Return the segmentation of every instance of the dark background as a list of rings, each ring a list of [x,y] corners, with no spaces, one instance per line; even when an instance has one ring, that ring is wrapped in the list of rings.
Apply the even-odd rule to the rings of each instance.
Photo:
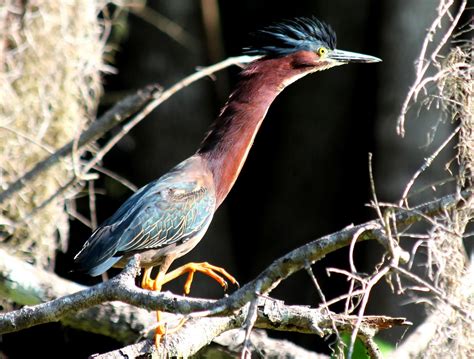
[[[197,67],[211,64],[230,56],[238,56],[249,41],[248,34],[274,22],[298,16],[315,16],[331,24],[337,33],[339,49],[365,53],[382,58],[384,62],[375,64],[353,64],[310,75],[286,89],[276,100],[270,109],[235,187],[217,213],[207,235],[195,249],[173,266],[191,261],[207,261],[225,268],[243,284],[253,279],[275,259],[306,242],[337,230],[375,218],[375,212],[365,205],[371,200],[368,171],[368,152],[374,153],[374,170],[378,196],[381,201],[395,201],[399,199],[407,182],[437,144],[424,147],[426,134],[438,119],[437,113],[423,112],[421,118],[408,123],[406,138],[397,137],[395,127],[401,104],[414,77],[414,61],[418,55],[425,32],[435,17],[436,1],[300,1],[218,1],[219,19],[210,15],[216,1],[148,1],[149,6],[182,26],[193,41],[185,47],[133,13],[128,16],[128,28],[114,60],[118,75],[104,77],[106,91],[101,112],[116,99],[153,82],[168,87],[194,71]],[[140,187],[160,176],[177,163],[194,153],[206,130],[218,113],[238,75],[238,69],[232,68],[194,84],[175,95],[157,109],[116,146],[104,160],[104,166],[118,173]],[[31,349],[17,344],[25,340],[38,351],[36,355],[79,357],[116,348],[122,345],[107,338],[95,336],[55,324],[51,324],[3,337],[4,353],[9,357],[23,357]],[[313,267],[327,299],[347,292],[348,282],[340,275],[326,276],[326,267],[348,268],[348,252],[341,249]],[[283,282],[271,295],[292,304],[318,305],[319,299],[307,274],[302,272]],[[86,284],[97,283],[98,279],[69,272],[72,258],[90,234],[90,229],[77,222],[72,222],[69,253],[58,255],[57,270],[59,274]],[[105,192],[96,199],[99,224],[112,214],[132,192],[106,177],[95,184]],[[408,306],[393,302],[383,283],[370,299],[369,314],[405,315],[413,322],[420,317]],[[377,243],[361,243],[356,246],[356,264],[359,272],[371,272],[383,252]],[[223,295],[221,288],[209,278],[197,274],[191,295],[217,299]],[[308,348],[327,352],[327,344],[315,336],[271,332],[271,335],[290,339]],[[421,180],[419,186],[446,177],[439,170],[445,161],[441,159]],[[396,342],[402,332],[394,330],[383,334],[386,339]],[[78,201],[78,209],[88,217],[87,201]],[[182,282],[169,284],[168,289],[180,294]],[[204,13],[217,21],[217,28],[204,19]],[[450,130],[447,126],[439,130],[437,139],[443,139],[443,131]]]

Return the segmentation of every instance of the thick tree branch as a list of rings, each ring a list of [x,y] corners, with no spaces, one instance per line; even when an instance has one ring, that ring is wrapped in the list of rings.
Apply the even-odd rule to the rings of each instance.
[[[256,293],[267,294],[283,280],[297,271],[305,268],[310,263],[314,263],[325,257],[326,255],[350,244],[355,234],[359,234],[356,238],[357,242],[373,239],[380,241],[387,250],[391,250],[389,241],[384,235],[381,220],[373,220],[360,225],[350,227],[315,240],[296,249],[275,261],[255,279],[230,296],[217,301],[212,310],[209,314],[221,313],[229,313],[241,307],[252,300]],[[403,229],[412,224],[434,216],[456,206],[458,202],[465,200],[457,194],[452,194],[416,207],[412,209],[398,209],[394,215],[395,222],[399,230]],[[473,196],[472,192],[466,190],[461,196]],[[403,252],[399,247],[398,252]]]
[[[106,302],[118,300],[140,308],[185,314],[191,319],[183,329],[168,338],[162,349],[170,353],[177,349],[180,353],[186,349],[191,353],[206,344],[217,335],[227,330],[240,327],[247,317],[247,312],[244,307],[259,294],[269,293],[279,282],[293,273],[322,258],[327,254],[350,244],[355,237],[357,241],[372,239],[379,239],[388,248],[380,221],[371,221],[362,225],[351,227],[311,242],[289,253],[273,263],[253,281],[228,297],[216,301],[179,297],[168,292],[160,293],[150,292],[136,287],[134,279],[138,272],[137,258],[133,259],[121,274],[108,281],[87,289],[41,304],[0,315],[0,334],[23,329],[35,325],[61,319],[67,323],[71,323],[72,313]],[[291,330],[322,335],[332,332],[335,322],[338,329],[347,331],[353,328],[358,318],[337,316],[333,313],[328,313],[326,308],[318,309],[311,309],[303,307],[289,307],[270,299],[259,299],[256,328],[268,328],[287,331]],[[410,224],[433,216],[454,206],[463,199],[454,194],[420,206],[412,210],[399,210],[394,214],[397,226],[403,228]],[[0,283],[7,288],[11,277],[19,276],[18,281],[28,277],[19,275],[18,267],[7,265]],[[379,320],[376,325],[369,324],[367,317],[362,317],[360,325],[361,333],[372,332],[384,328]],[[197,342],[192,343],[186,335],[185,327],[195,332],[200,325],[204,328]],[[10,291],[2,289],[9,295],[28,303],[36,302],[25,295],[14,295],[10,285]],[[147,325],[141,325],[127,331],[135,333],[134,337],[146,333]],[[87,315],[84,328],[90,331],[93,320]],[[284,314],[275,320],[275,313]],[[471,192],[464,192],[464,196],[472,196]],[[115,334],[123,340],[127,336]],[[98,311],[97,307],[88,310]],[[268,311],[269,306],[274,309]],[[370,336],[366,336],[370,343]]]
[[[152,292],[136,287],[134,279],[138,271],[137,258],[134,258],[120,274],[108,281],[66,296],[33,306],[26,306],[19,310],[0,315],[0,333],[22,330],[31,326],[59,320],[67,314],[83,310],[102,303],[113,301],[119,301],[150,310],[163,310],[169,312],[188,313],[193,310],[205,310],[212,306],[212,302],[197,299],[180,297],[167,292],[160,293]]]
[[[31,307],[25,307],[19,310],[0,315],[0,333],[4,333],[24,329],[31,326],[58,320],[67,314],[88,308],[108,301],[119,301],[150,310],[159,310],[172,313],[191,314],[191,316],[225,315],[234,313],[255,298],[256,293],[263,294],[269,293],[279,282],[295,272],[306,267],[308,263],[313,263],[321,259],[327,254],[345,246],[349,245],[355,234],[365,228],[369,229],[357,237],[358,241],[373,239],[383,240],[382,229],[373,229],[381,227],[379,221],[371,221],[362,225],[351,227],[313,241],[287,254],[274,262],[255,279],[228,297],[215,301],[181,297],[167,292],[159,293],[147,291],[136,287],[134,283],[134,278],[137,273],[136,258],[131,262],[121,274],[111,280],[73,294]],[[456,205],[459,200],[457,196],[453,194],[420,206],[410,211],[398,211],[395,215],[398,226],[403,227],[423,219],[427,216],[432,216]],[[471,195],[470,192],[463,195]]]
[[[109,336],[125,343],[129,343],[147,334],[156,324],[154,315],[148,311],[118,302],[112,302],[62,317],[61,321],[66,325]],[[280,301],[269,298],[258,298],[256,327],[284,331],[292,331],[323,336],[330,334],[335,323],[340,330],[350,331],[357,319],[353,316],[338,315],[330,312],[325,308],[313,309],[303,306],[289,306]],[[53,274],[34,267],[0,250],[0,294],[15,298],[19,302],[31,304],[63,295],[71,291],[83,289],[84,287],[65,280]],[[184,352],[190,355],[222,333],[230,329],[241,327],[247,315],[247,306],[233,315],[222,317],[196,318],[189,320],[179,332],[168,336],[162,349],[169,353]],[[394,326],[408,324],[401,318],[381,317],[364,317],[363,327],[373,332]],[[119,353],[135,353],[152,348],[145,342],[121,349]],[[167,321],[171,323],[177,322],[181,316],[168,314]],[[128,267],[122,279],[131,274],[132,268]],[[253,337],[251,337],[252,346],[254,346]],[[214,301],[203,301],[212,304]]]
[[[240,352],[246,340],[253,346],[255,338],[251,333],[247,340],[245,331],[240,330],[247,317],[247,306],[236,315],[224,317],[216,317],[196,318],[189,321],[177,332],[167,336],[159,348],[155,348],[152,340],[146,340],[102,355],[94,356],[94,358],[105,359],[135,357],[139,355],[150,354],[157,358],[168,357],[187,357],[192,355],[215,339],[218,343],[222,343],[219,336],[235,328],[236,337],[226,341],[225,345],[233,344],[233,351]],[[283,302],[260,298],[259,302],[256,327],[275,330],[299,332],[324,336],[332,333],[332,323],[328,315],[321,310],[300,306],[285,306]],[[396,318],[369,316],[362,322],[361,337],[369,341],[379,330],[401,325],[410,325],[402,318]],[[332,314],[337,326],[340,331],[350,332],[357,321],[357,317]],[[378,323],[385,323],[378,327]],[[271,313],[267,312],[271,307]]]
[[[314,353],[300,347],[286,340],[280,340],[269,338],[265,330],[253,330],[250,336],[251,345],[255,352],[268,358],[294,358],[317,359],[330,359],[328,355]],[[212,342],[220,346],[212,345],[203,349],[199,354],[202,357],[212,357],[214,356],[205,356],[208,351],[212,355],[213,351],[219,353],[221,348],[228,355],[237,357],[240,353],[243,340],[243,334],[241,330],[235,329],[226,332],[222,334]]]

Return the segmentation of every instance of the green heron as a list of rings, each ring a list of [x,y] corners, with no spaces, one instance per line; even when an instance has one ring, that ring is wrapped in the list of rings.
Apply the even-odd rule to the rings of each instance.
[[[375,57],[336,49],[336,35],[330,26],[313,17],[295,19],[268,27],[256,33],[254,45],[245,49],[247,54],[258,56],[240,74],[240,80],[196,153],[176,166],[163,176],[140,189],[119,208],[116,213],[96,229],[75,258],[77,268],[94,276],[100,275],[113,266],[123,267],[132,254],[140,253],[140,266],[145,269],[141,287],[154,290],[161,290],[162,285],[184,274],[188,274],[184,290],[188,295],[194,273],[198,271],[210,276],[226,287],[226,279],[236,284],[235,279],[223,269],[206,263],[190,263],[167,273],[172,262],[192,250],[204,236],[217,209],[221,205],[238,177],[259,128],[273,100],[288,85],[310,73],[353,62],[368,63],[382,61]],[[154,281],[149,277],[154,266],[161,266]],[[158,325],[156,339],[164,333],[163,325]]]

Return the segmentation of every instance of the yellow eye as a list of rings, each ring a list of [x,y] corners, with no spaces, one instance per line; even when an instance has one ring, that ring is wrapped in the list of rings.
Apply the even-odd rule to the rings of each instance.
[[[317,51],[318,55],[321,57],[325,57],[327,54],[328,50],[324,47],[320,47]]]

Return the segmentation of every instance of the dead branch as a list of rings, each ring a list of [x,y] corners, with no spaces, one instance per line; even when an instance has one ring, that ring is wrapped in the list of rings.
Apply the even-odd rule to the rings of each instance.
[[[74,140],[68,143],[44,160],[38,163],[29,171],[13,183],[9,185],[7,189],[0,194],[0,204],[4,202],[31,182],[62,159],[71,154],[75,146],[79,149],[103,136],[108,131],[129,117],[136,112],[152,99],[156,97],[159,92],[159,88],[155,85],[151,85],[120,101],[89,127],[79,138],[76,142]]]
[[[416,63],[416,78],[405,99],[397,123],[397,133],[403,137],[405,133],[404,125],[405,123],[405,118],[411,102],[416,100],[417,96],[421,90],[425,88],[423,82],[427,71],[436,59],[436,58],[443,47],[448,41],[457,25],[467,5],[467,0],[463,0],[457,10],[455,18],[451,19],[451,24],[448,30],[446,31],[434,50],[427,56],[429,43],[433,41],[434,34],[438,28],[442,28],[440,25],[444,18],[451,15],[452,7],[456,6],[456,2],[452,0],[442,0],[438,8],[438,15],[429,28]]]
[[[152,340],[147,340],[101,355],[94,356],[94,358],[106,359],[132,357],[147,354],[158,358],[165,357],[187,357],[194,354],[199,350],[214,340],[221,343],[220,336],[230,330],[237,335],[232,340],[232,350],[239,354],[243,353],[250,354],[253,350],[255,337],[253,333],[247,334],[245,330],[241,329],[247,318],[248,305],[236,315],[224,317],[215,317],[195,318],[190,320],[177,332],[167,336],[159,348],[154,347]],[[331,334],[333,330],[331,320],[318,309],[312,309],[302,306],[287,306],[282,302],[267,298],[259,298],[258,303],[257,321],[255,323],[256,328],[298,332],[323,336]],[[393,318],[382,316],[369,316],[363,319],[360,338],[364,337],[368,342],[381,328],[386,329],[396,326],[412,325],[403,318]],[[345,332],[351,331],[357,319],[355,316],[346,316],[333,313],[339,330]],[[247,351],[241,351],[247,345]],[[231,346],[228,340],[225,345]],[[380,327],[376,326],[383,323]]]
[[[5,250],[0,249],[0,297],[8,298],[18,304],[27,305],[33,305],[45,302],[87,289],[86,287],[64,279],[55,274],[29,264],[20,259],[8,254]],[[130,343],[146,333],[147,328],[152,327],[156,321],[149,311],[119,302],[110,302],[75,313],[68,314],[60,319],[64,325],[94,333],[108,336],[124,343]]]
[[[256,293],[267,294],[281,281],[297,271],[307,267],[308,263],[313,263],[321,259],[327,254],[350,244],[355,234],[363,228],[367,228],[366,232],[360,234],[356,240],[382,239],[383,233],[379,229],[380,221],[372,221],[362,225],[351,227],[316,240],[294,250],[273,263],[255,279],[228,297],[215,301],[181,297],[167,292],[157,293],[144,290],[135,286],[134,279],[138,272],[137,257],[132,260],[122,273],[110,280],[87,289],[41,304],[0,315],[0,334],[19,330],[43,323],[59,320],[72,313],[106,302],[119,301],[150,310],[160,310],[172,313],[188,314],[189,318],[198,321],[202,319],[217,320],[227,319],[223,327],[220,321],[217,326],[224,331],[229,329],[229,321],[238,328],[246,318],[246,312],[243,308],[256,297]],[[288,322],[278,321],[272,324],[271,318],[263,303],[263,311],[259,301],[259,309],[257,314],[256,327],[271,328],[283,330],[293,330],[320,334],[326,330],[332,331],[334,321],[338,328],[350,325],[351,329],[359,320],[361,331],[365,325],[365,318],[354,318],[340,322],[341,317],[327,312],[326,308],[316,309],[301,307],[305,310],[284,317]],[[395,215],[398,226],[403,227],[453,207],[460,201],[456,195],[450,195],[418,207],[413,211],[399,210]],[[281,313],[288,309],[280,306],[270,313]],[[220,318],[201,318],[212,315]],[[8,281],[3,279],[0,284]],[[462,193],[467,196],[472,193]],[[14,270],[11,275],[16,275]],[[207,323],[207,328],[212,327]]]
[[[62,159],[81,149],[88,144],[96,140],[120,123],[134,114],[136,114],[130,122],[126,124],[84,168],[81,172],[85,174],[98,163],[109,150],[126,134],[153,110],[167,100],[176,93],[196,81],[223,69],[233,65],[241,65],[255,60],[258,57],[252,56],[240,56],[229,58],[211,66],[203,68],[178,82],[165,91],[161,92],[159,87],[155,85],[148,86],[133,95],[127,97],[115,105],[100,118],[96,121],[76,140],[71,141],[46,159],[38,163],[29,171],[20,178],[9,185],[7,189],[0,194],[0,205],[4,202]]]
[[[66,325],[100,334],[107,335],[125,343],[130,343],[141,337],[147,337],[151,329],[156,325],[154,315],[148,311],[118,302],[113,302],[61,317],[61,321]],[[280,301],[269,298],[258,298],[255,327],[277,330],[293,331],[322,336],[330,334],[334,329],[348,331],[354,325],[356,317],[339,315],[328,311],[326,307],[314,309],[303,306],[289,306]],[[0,249],[0,294],[14,298],[17,302],[31,304],[61,296],[84,289],[84,287],[37,268],[9,255]],[[224,317],[192,318],[186,324],[177,334],[169,335],[162,349],[170,353],[193,353],[222,333],[233,328],[241,328],[246,319],[248,305],[232,315]],[[403,318],[392,318],[381,316],[368,316],[363,318],[362,328],[375,332],[397,325],[407,325]],[[148,347],[145,341],[122,349],[121,353],[138,352]],[[179,320],[182,316],[170,314],[166,320],[170,322]],[[127,274],[121,273],[122,280],[127,281],[127,275],[133,271],[133,265],[127,268]],[[253,336],[250,335],[250,345],[254,346]],[[210,305],[215,301],[200,300]],[[191,298],[179,298],[178,301],[186,301]],[[115,283],[117,277],[106,283]],[[137,288],[130,282],[131,287]]]
[[[428,347],[438,331],[442,328],[448,328],[453,325],[450,313],[455,310],[452,304],[442,297],[439,297],[440,303],[434,310],[401,344],[388,358],[408,358],[415,357],[421,353],[426,353]],[[474,266],[471,261],[470,265],[461,281],[463,283],[464,297],[469,298],[474,295]],[[466,357],[472,357],[474,353],[474,349],[467,338],[463,343],[466,347]],[[468,316],[472,316],[472,312],[466,316],[465,320],[469,320]],[[471,317],[471,328],[473,321]]]
[[[304,349],[288,341],[269,338],[265,331],[261,330],[255,330],[251,332],[250,340],[253,351],[259,355],[271,358],[275,358],[279,357],[290,358],[321,359],[329,359],[329,356],[321,354],[317,354]],[[212,357],[210,356],[205,356],[206,352],[219,352],[220,348],[226,353],[235,356],[240,354],[243,338],[242,331],[235,329],[226,332],[222,334],[213,341],[216,345],[211,345],[209,349],[204,348],[205,352],[199,351],[206,357]]]
[[[269,338],[265,331],[261,330],[254,330],[251,334],[250,339],[252,352],[258,355],[273,358],[279,357],[288,358],[323,359],[328,359],[329,356],[308,351],[288,341]],[[213,340],[213,343],[200,350],[198,354],[201,357],[211,358],[225,356],[238,357],[241,351],[243,339],[242,331],[236,329],[232,329],[223,333]],[[160,351],[154,351],[151,341],[144,341],[121,349],[98,355],[91,356],[91,358],[98,359],[118,359],[142,357],[160,358]],[[195,332],[190,334],[195,336]]]

